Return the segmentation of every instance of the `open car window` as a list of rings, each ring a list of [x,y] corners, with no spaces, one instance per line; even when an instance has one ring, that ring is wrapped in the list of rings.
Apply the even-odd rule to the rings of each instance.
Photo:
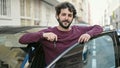
[[[115,68],[118,63],[117,62],[118,58],[117,60],[118,56],[116,55],[118,55],[117,44],[117,39],[116,39],[117,37],[114,32],[109,32],[111,33],[102,34],[97,37],[96,37],[92,39],[88,42],[84,44],[76,44],[69,48],[55,59],[52,63],[47,66],[47,68],[53,68],[51,67],[60,68]]]

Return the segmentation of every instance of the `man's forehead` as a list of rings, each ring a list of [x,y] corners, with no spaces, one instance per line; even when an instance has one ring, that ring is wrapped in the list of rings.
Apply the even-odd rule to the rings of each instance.
[[[73,14],[73,12],[72,12],[67,8],[63,8],[65,9],[61,9],[61,13],[66,13]]]

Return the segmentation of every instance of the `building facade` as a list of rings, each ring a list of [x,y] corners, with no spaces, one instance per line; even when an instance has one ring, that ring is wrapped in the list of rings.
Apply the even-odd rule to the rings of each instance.
[[[116,29],[120,29],[120,6],[115,10],[114,10],[112,15],[110,17],[110,23],[114,28],[114,29],[118,30]]]
[[[0,0],[0,26],[53,26],[59,24],[55,22],[57,22],[57,21],[55,17],[55,8],[54,10],[55,5],[56,5],[61,2],[65,1],[69,1],[70,2],[74,5],[75,5],[75,7],[77,10],[77,18],[81,20],[85,20],[83,21],[89,22],[90,18],[90,13],[89,13],[90,11],[88,7],[88,1],[86,0]]]
[[[107,26],[105,25],[109,26],[112,26],[112,29],[119,29],[120,25],[119,22],[120,24],[120,0],[106,0],[106,4],[107,6],[104,12],[103,23],[102,22],[103,26]]]
[[[54,25],[56,21],[55,17],[54,19],[55,15],[54,6],[58,3],[60,3],[56,0],[0,0],[0,26],[29,26],[38,25],[47,26]]]

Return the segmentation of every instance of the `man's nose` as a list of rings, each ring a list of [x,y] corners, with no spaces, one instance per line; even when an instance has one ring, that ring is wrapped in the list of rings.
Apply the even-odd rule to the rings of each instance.
[[[69,16],[68,18],[68,14],[67,16],[66,14],[65,19],[68,20]]]

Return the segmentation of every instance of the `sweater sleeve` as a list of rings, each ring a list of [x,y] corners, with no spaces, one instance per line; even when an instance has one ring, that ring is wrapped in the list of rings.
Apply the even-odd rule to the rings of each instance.
[[[41,39],[43,38],[43,32],[42,31],[38,31],[40,32],[30,33],[24,34],[24,35],[20,37],[19,42],[19,43],[24,44],[32,43],[33,42],[37,42]]]
[[[43,34],[43,33],[47,32],[51,32],[53,28],[49,27],[48,28],[41,30],[37,32],[31,33],[27,33],[20,37],[19,42],[19,43],[23,44],[27,44],[37,42],[44,39]]]
[[[103,32],[103,28],[102,27],[98,25],[93,25],[95,26],[78,26],[78,28],[82,34],[87,33],[92,37],[97,35]]]
[[[102,27],[98,25],[95,25],[89,28],[90,30],[85,33],[87,33],[92,37],[99,34],[103,32],[103,28]]]

